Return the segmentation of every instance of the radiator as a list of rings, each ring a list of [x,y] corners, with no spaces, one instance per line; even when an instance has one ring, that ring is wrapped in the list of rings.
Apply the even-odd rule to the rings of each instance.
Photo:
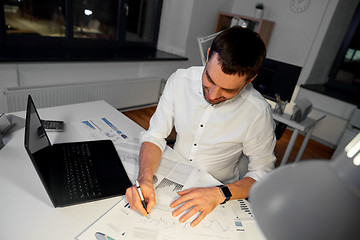
[[[26,109],[27,99],[29,94],[31,95],[35,103],[38,108],[49,107],[69,104],[93,101],[100,100],[104,100],[117,109],[123,109],[137,107],[147,105],[156,104],[160,95],[161,79],[151,78],[141,78],[139,79],[134,79],[111,81],[94,82],[90,83],[72,84],[51,86],[35,87],[25,87],[7,88],[4,92],[6,96],[8,112],[22,111]]]

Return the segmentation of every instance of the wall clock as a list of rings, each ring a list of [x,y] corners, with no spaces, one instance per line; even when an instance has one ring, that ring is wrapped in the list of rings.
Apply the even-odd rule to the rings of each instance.
[[[309,7],[310,3],[311,0],[290,0],[290,4],[289,5],[291,10],[296,13],[299,13],[304,11]]]

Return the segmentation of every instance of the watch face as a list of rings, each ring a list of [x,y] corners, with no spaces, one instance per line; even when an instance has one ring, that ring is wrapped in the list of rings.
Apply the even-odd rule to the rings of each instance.
[[[305,11],[309,6],[310,4],[310,0],[290,0],[290,5],[289,3],[290,8],[293,12],[298,13]]]
[[[220,187],[225,197],[225,201],[228,201],[232,196],[232,195],[228,187],[226,186],[222,186]]]

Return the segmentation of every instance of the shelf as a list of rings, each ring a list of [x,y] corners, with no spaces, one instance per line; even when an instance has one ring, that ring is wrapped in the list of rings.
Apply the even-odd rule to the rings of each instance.
[[[243,20],[248,24],[248,28],[258,33],[261,37],[266,45],[267,46],[271,36],[273,28],[275,23],[272,21],[257,18],[240,15],[236,14],[223,12],[219,12],[217,18],[217,20],[215,28],[215,32],[218,32],[230,27],[231,26],[231,22],[233,18],[238,18]]]

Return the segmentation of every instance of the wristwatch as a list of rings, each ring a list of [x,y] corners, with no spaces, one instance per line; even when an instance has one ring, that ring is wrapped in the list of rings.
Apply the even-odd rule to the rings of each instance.
[[[220,188],[225,198],[225,200],[220,204],[223,204],[230,200],[230,199],[232,196],[232,195],[228,187],[224,185],[218,185],[220,186],[216,186]]]

